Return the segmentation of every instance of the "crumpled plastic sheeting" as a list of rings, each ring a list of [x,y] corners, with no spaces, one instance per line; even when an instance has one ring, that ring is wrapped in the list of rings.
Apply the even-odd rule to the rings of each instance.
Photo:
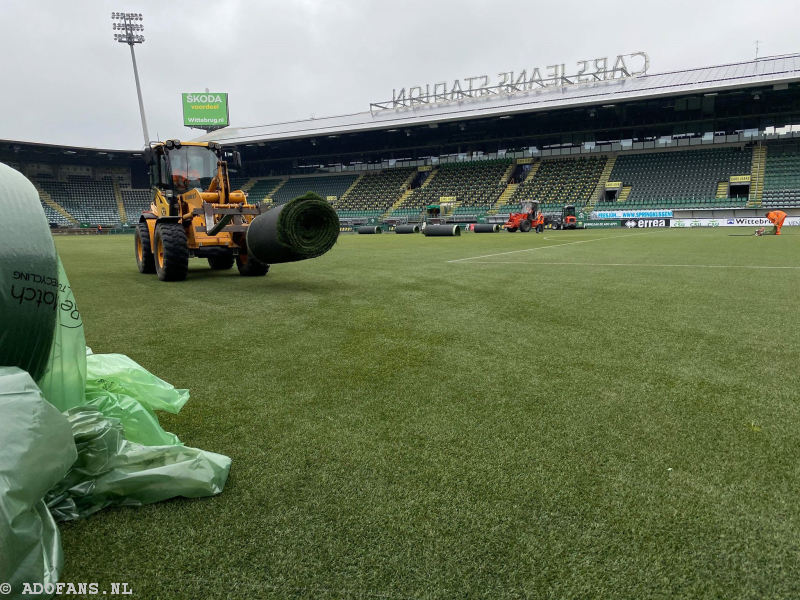
[[[178,496],[193,498],[213,495],[221,492],[226,482],[231,462],[228,457],[214,453],[178,445],[164,446],[145,446],[125,439],[121,422],[89,407],[76,407],[65,413],[71,426],[78,452],[78,458],[64,479],[47,494],[47,506],[58,521],[83,518],[108,506],[138,506]]]
[[[64,415],[46,401],[28,373],[16,367],[0,367],[0,446],[0,583],[9,583],[11,588],[10,598],[22,598],[23,583],[38,582],[45,584],[56,583],[63,565],[63,557],[58,529],[43,500],[49,488],[62,479],[76,459],[77,455],[69,422]]]
[[[189,399],[189,390],[176,388],[152,374],[128,357],[120,354],[89,354],[86,359],[85,405],[95,407],[105,415],[117,419],[121,422],[126,440],[149,446],[177,445],[181,443],[175,434],[165,431],[160,425],[154,411],[159,409],[176,415]]]

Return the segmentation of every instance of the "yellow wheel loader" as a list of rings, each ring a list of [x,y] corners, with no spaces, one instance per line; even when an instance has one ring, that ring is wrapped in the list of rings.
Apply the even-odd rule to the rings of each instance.
[[[263,276],[268,272],[270,263],[290,262],[319,256],[331,248],[338,237],[339,223],[337,215],[327,202],[312,193],[273,208],[248,202],[244,191],[230,189],[227,159],[231,159],[235,168],[241,167],[239,152],[225,150],[216,142],[185,142],[170,140],[145,149],[144,157],[149,166],[153,197],[152,206],[141,215],[135,237],[135,257],[140,273],[156,273],[161,281],[177,281],[187,278],[190,257],[206,258],[211,269],[218,270],[230,269],[235,262],[240,274],[246,276]]]

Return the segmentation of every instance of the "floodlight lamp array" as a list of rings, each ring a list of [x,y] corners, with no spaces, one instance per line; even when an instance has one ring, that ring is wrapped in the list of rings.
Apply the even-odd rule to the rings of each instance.
[[[143,18],[141,13],[139,13],[111,12],[111,19],[135,20],[141,21]]]
[[[142,43],[145,41],[145,37],[143,35],[123,34],[115,34],[114,37],[115,41],[122,43],[135,44]]]
[[[141,32],[145,31],[143,24],[133,21],[143,21],[142,13],[111,12],[111,16],[112,20],[121,21],[112,23],[112,29],[120,33],[114,33],[114,40],[121,43],[126,43],[132,46],[134,44],[143,43],[145,39]]]
[[[144,26],[140,24],[120,23],[113,23],[111,28],[115,30],[134,31],[144,31]]]

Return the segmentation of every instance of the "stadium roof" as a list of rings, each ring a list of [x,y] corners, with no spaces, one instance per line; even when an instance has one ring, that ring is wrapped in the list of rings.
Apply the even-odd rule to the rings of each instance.
[[[438,104],[423,104],[407,107],[253,126],[229,127],[201,136],[197,140],[212,140],[230,144],[240,144],[335,135],[393,128],[408,127],[450,121],[596,105],[601,105],[669,96],[710,93],[751,87],[784,84],[800,81],[800,53],[742,62],[576,85],[568,85],[502,95],[490,95]]]

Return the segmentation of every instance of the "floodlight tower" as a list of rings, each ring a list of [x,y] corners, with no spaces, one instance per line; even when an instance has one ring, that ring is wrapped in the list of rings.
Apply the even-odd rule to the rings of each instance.
[[[149,136],[146,121],[138,72],[133,45],[143,43],[145,39],[142,33],[145,27],[141,23],[143,18],[141,13],[134,13],[112,12],[111,16],[113,23],[113,28],[116,32],[114,35],[114,39],[119,42],[128,44],[130,48],[140,111],[145,147],[149,145]]]

